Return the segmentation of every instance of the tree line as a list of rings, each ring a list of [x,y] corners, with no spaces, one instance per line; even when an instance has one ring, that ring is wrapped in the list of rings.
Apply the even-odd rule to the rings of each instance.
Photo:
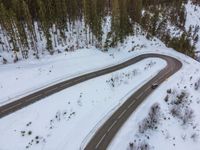
[[[0,44],[2,47],[3,51],[13,51],[17,60],[17,53],[21,53],[24,58],[28,58],[31,49],[36,57],[38,57],[40,49],[39,48],[40,39],[45,38],[45,50],[51,54],[53,54],[57,45],[66,45],[69,37],[66,33],[71,31],[72,36],[77,36],[77,46],[79,42],[78,38],[80,35],[84,36],[87,44],[90,44],[103,49],[116,46],[117,42],[123,42],[127,36],[137,34],[138,30],[136,26],[140,25],[143,30],[145,31],[148,38],[155,36],[159,38],[169,46],[189,55],[193,56],[194,45],[192,43],[188,32],[184,30],[186,15],[184,5],[188,0],[140,0],[8,0],[0,0],[0,29],[2,36],[0,36]],[[170,36],[170,31],[166,30],[168,25],[176,27],[181,30],[181,35],[174,37]],[[104,41],[103,39],[105,22],[107,17],[111,17],[111,27]],[[78,23],[80,27],[76,27]]]

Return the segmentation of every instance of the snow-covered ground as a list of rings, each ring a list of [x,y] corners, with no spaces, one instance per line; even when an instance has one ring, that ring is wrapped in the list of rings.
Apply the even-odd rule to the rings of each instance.
[[[136,111],[120,131],[110,147],[110,149],[126,149],[130,142],[138,141],[139,139],[144,140],[146,134],[151,138],[147,141],[152,148],[159,149],[169,149],[173,148],[177,150],[181,148],[187,149],[191,143],[195,149],[200,146],[199,142],[194,142],[190,139],[190,135],[199,130],[198,126],[193,130],[190,125],[182,127],[180,121],[170,116],[168,106],[164,101],[166,94],[166,90],[170,88],[175,89],[179,93],[185,85],[192,97],[192,102],[190,107],[194,110],[195,117],[193,120],[197,126],[200,122],[198,118],[200,114],[199,107],[199,91],[194,91],[194,83],[199,77],[199,63],[184,55],[167,48],[163,43],[156,39],[148,40],[141,35],[136,37],[130,37],[122,44],[118,45],[117,49],[110,50],[109,53],[103,53],[95,49],[86,49],[71,53],[61,54],[52,58],[48,57],[39,61],[27,62],[22,62],[11,65],[0,65],[1,71],[4,75],[0,80],[6,86],[6,82],[10,83],[6,90],[3,86],[2,90],[9,95],[9,92],[14,91],[11,95],[15,96],[15,87],[11,85],[20,85],[18,91],[22,94],[26,87],[31,91],[57,80],[61,80],[90,71],[95,70],[124,61],[128,59],[144,53],[159,53],[174,56],[183,62],[184,66],[180,71],[162,84]],[[91,130],[94,133],[102,122],[125,100],[130,93],[132,93],[157,73],[161,69],[166,65],[165,61],[159,59],[151,58],[142,61],[136,64],[116,72],[93,79],[69,88],[40,101],[4,118],[0,119],[0,150],[10,150],[14,149],[18,150],[27,149],[39,150],[42,149],[52,150],[56,149],[61,150],[69,149],[76,150],[92,136]],[[162,114],[171,120],[161,118],[156,132],[150,131],[144,134],[138,133],[138,124],[147,115],[149,108],[156,102],[160,103]],[[4,81],[5,77],[13,78],[12,82],[8,80]],[[187,137],[185,141],[181,140],[183,135]],[[152,67],[145,69],[150,63]],[[190,81],[190,76],[194,77]],[[176,86],[180,85],[180,89]],[[27,81],[27,83],[22,82]]]
[[[199,150],[200,146],[200,118],[199,120],[200,112],[200,88],[198,87],[200,84],[200,64],[196,62],[190,58],[182,57],[184,55],[176,53],[175,51],[172,55],[182,61],[184,67],[177,73],[164,82],[158,89],[154,91],[152,95],[146,99],[144,103],[138,107],[138,108],[132,115],[118,133],[115,138],[110,145],[108,149],[112,150],[121,149],[135,150],[138,148],[146,148],[145,150],[151,149],[158,150],[189,150]],[[154,125],[155,129],[148,129],[143,133],[140,132],[139,127],[144,122],[143,120],[148,117],[149,109],[155,104],[159,104],[160,108],[158,119],[158,122]],[[185,95],[179,105],[175,103],[180,99],[179,98],[182,93],[185,93]],[[171,111],[175,109],[176,110],[175,114]],[[166,91],[171,89],[171,93]],[[190,113],[191,111],[191,116],[186,116]],[[168,95],[168,98],[165,97]]]
[[[113,49],[108,53],[104,53],[94,48],[78,50],[74,52],[67,52],[53,56],[47,56],[38,60],[33,59],[25,61],[21,61],[16,64],[0,65],[0,92],[1,90],[0,99],[0,106],[20,98],[21,97],[41,89],[48,86],[79,75],[108,67],[127,60],[140,54],[142,50],[148,51],[147,47],[151,47],[153,49],[158,49],[158,41],[148,41],[142,36],[132,38],[128,39],[126,44],[117,46],[120,48]],[[134,53],[130,50],[137,50]],[[136,43],[131,43],[134,41]]]
[[[34,60],[22,61],[16,64],[0,65],[0,92],[1,90],[0,99],[0,105],[4,105],[4,104],[12,101],[20,97],[45,87],[74,77],[83,74],[104,68],[111,66],[124,61],[128,59],[127,57],[132,57],[129,55],[120,56],[118,59],[114,59],[112,55],[110,57],[109,53],[104,53],[94,48],[89,49],[82,49],[75,52],[68,52],[61,54],[59,54],[53,57],[47,57],[40,60]]]
[[[17,96],[30,93],[37,89],[42,88],[50,84],[54,84],[61,81],[61,80],[65,80],[71,77],[80,75],[81,73],[96,69],[96,68],[100,68],[109,64],[112,62],[112,58],[95,49],[93,50],[82,49],[82,50],[60,54],[54,57],[47,57],[40,60],[35,60],[23,62],[23,61],[16,64],[0,65],[0,89],[1,93],[0,98],[0,103],[1,105],[11,101]]]
[[[166,66],[166,61],[159,59],[149,58],[119,71],[93,79],[64,90],[45,99],[21,110],[0,120],[0,126],[1,124],[0,133],[1,137],[0,144],[0,149],[5,150],[14,150],[12,149],[20,150],[28,148],[29,149],[42,149],[51,150],[70,149],[74,150],[79,148],[81,143],[97,122],[113,109],[122,103],[124,99],[121,99],[129,92],[133,92],[145,82],[154,76],[158,72]]]
[[[200,9],[199,5],[195,6],[197,5],[194,5],[190,2],[188,2],[185,6],[187,15],[186,16],[186,22],[185,27],[188,32],[189,29],[191,25],[193,32],[195,29],[195,27],[200,25]],[[200,48],[200,39],[197,44],[197,50],[199,50]],[[197,32],[200,37],[200,30],[197,31]]]
[[[199,57],[198,60],[200,60],[200,39],[199,41],[200,33],[200,6],[198,5],[194,5],[189,1],[185,6],[187,15],[186,16],[186,22],[185,27],[188,32],[190,29],[190,27],[193,33],[194,33],[195,31],[198,36],[198,40],[196,44],[196,50],[198,53],[197,52],[197,57]]]
[[[40,60],[30,59],[26,61],[21,61],[15,64],[0,65],[0,105],[5,104],[25,95],[50,85],[82,74],[114,65],[141,54],[148,53],[158,53],[173,56],[181,60],[183,64],[183,68],[177,73],[164,82],[132,115],[122,128],[108,149],[118,150],[130,148],[129,144],[134,142],[134,146],[139,146],[147,144],[151,148],[157,150],[163,149],[164,150],[175,150],[184,149],[199,150],[200,144],[199,134],[200,114],[200,89],[195,90],[195,86],[200,78],[200,67],[199,63],[184,55],[167,48],[162,42],[155,38],[150,41],[140,35],[127,38],[123,44],[119,44],[116,48],[104,53],[94,48],[84,49],[78,50],[74,52],[65,52],[51,56],[44,56]],[[126,100],[127,96],[135,91],[143,84],[151,78],[166,65],[163,60],[151,58],[116,72],[93,79],[69,88],[44,99],[10,115],[0,119],[0,150],[21,150],[25,149],[40,150],[78,150],[81,144],[85,144],[97,129],[116,108]],[[173,117],[170,113],[173,107],[172,102],[183,90],[188,96],[186,103],[182,104],[183,109],[179,110],[181,115],[188,108],[194,111],[192,119],[187,124],[183,125],[181,118]],[[161,115],[159,117],[159,123],[156,125],[157,129],[153,130],[147,130],[144,134],[138,131],[139,126],[144,118],[146,118],[151,107],[154,103],[159,103]],[[199,24],[199,9],[189,3],[186,5],[187,13],[186,29],[189,30],[189,26]],[[173,94],[169,94],[169,103],[164,102],[167,94],[167,89],[172,89]],[[150,63],[152,67],[144,69]],[[200,48],[198,41],[197,50]],[[193,18],[192,22],[190,18]]]
[[[0,133],[1,137],[0,144],[0,150],[25,149],[34,149],[32,150],[45,149],[51,150],[56,149],[70,149],[75,150],[79,148],[85,141],[89,140],[90,136],[102,122],[106,120],[106,116],[108,116],[125,100],[127,95],[133,92],[153,76],[166,65],[164,61],[150,58],[131,66],[111,74],[96,78],[62,91],[23,109],[0,120]],[[163,115],[172,118],[166,121],[162,118],[156,132],[147,131],[147,135],[151,138],[147,142],[156,149],[164,148],[169,149],[173,148],[178,149],[183,147],[187,149],[188,142],[197,148],[199,144],[194,142],[189,138],[193,131],[198,132],[198,127],[193,130],[189,127],[182,127],[180,122],[170,116],[168,106],[164,101],[166,94],[166,90],[170,88],[175,89],[179,92],[181,91],[177,87],[177,82],[182,89],[186,84],[191,93],[193,102],[191,105],[195,115],[194,122],[198,124],[200,123],[198,119],[199,113],[197,102],[198,92],[194,92],[194,83],[198,80],[198,72],[199,63],[182,54],[178,53],[171,49],[166,48],[159,40],[155,39],[149,41],[141,36],[128,38],[124,44],[118,45],[117,51],[113,49],[109,53],[105,53],[95,50],[83,50],[70,54],[58,56],[56,62],[56,56],[50,63],[60,63],[62,67],[65,66],[61,63],[70,55],[75,59],[68,60],[71,64],[80,65],[81,60],[86,60],[91,61],[92,52],[95,59],[99,58],[99,61],[108,61],[109,64],[103,63],[107,65],[113,64],[143,53],[159,53],[173,56],[179,59],[183,62],[184,66],[181,71],[167,80],[164,84],[159,87],[159,91],[156,90],[137,110],[121,130],[111,145],[110,149],[126,149],[129,145],[129,143],[139,139],[144,140],[146,135],[138,133],[138,123],[146,116],[151,105],[156,102],[160,103]],[[4,69],[10,71],[9,67],[17,68],[13,65],[6,65]],[[104,67],[93,64],[91,68],[94,69]],[[183,134],[188,138],[184,141],[180,142]],[[143,69],[150,63],[152,67],[146,70]],[[31,64],[27,63],[27,70]],[[189,81],[191,75],[195,76]],[[25,66],[24,62],[21,64],[16,64]],[[44,66],[36,67],[37,69]],[[76,74],[76,70],[72,73]],[[190,81],[193,85],[189,85]],[[31,80],[34,77],[30,76]],[[129,50],[134,49],[134,51]],[[157,63],[152,63],[152,61]]]

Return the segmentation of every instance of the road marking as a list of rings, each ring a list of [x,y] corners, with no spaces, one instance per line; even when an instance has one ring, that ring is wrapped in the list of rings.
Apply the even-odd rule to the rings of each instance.
[[[140,99],[143,95],[143,93],[142,93],[135,98]]]
[[[160,80],[161,81],[163,77],[161,76],[162,77],[158,78],[157,82],[158,84]]]
[[[49,90],[44,93],[47,94],[49,93],[49,94],[53,91],[57,90],[57,87],[56,87],[52,89],[49,89]]]
[[[127,109],[123,111],[118,117],[119,120],[125,113],[126,113]]]
[[[105,137],[107,133],[105,133],[97,144],[95,148],[96,149],[97,149]]]
[[[117,122],[117,121],[116,119],[108,129],[106,133],[105,133],[97,144],[95,148],[96,149],[97,149],[104,139],[106,137],[107,133],[109,133],[112,128],[114,127]],[[120,115],[118,118],[119,120],[128,110],[129,109],[125,109]],[[129,106],[129,108],[133,105],[134,105],[136,101],[133,101]]]
[[[68,85],[70,83],[68,82],[60,86],[62,88]]]
[[[96,149],[97,149],[104,139],[109,131],[112,129],[117,122],[117,120],[115,120],[111,126],[109,128],[106,133],[105,133],[97,144],[95,148]]]
[[[132,105],[129,105],[128,108],[129,109]]]
[[[35,99],[41,96],[42,96],[42,94],[38,94],[40,95],[37,95],[28,99],[24,100],[26,101],[30,101]]]
[[[149,89],[149,87],[144,90],[146,93]]]
[[[128,107],[128,109],[133,105],[134,105],[136,101],[133,101]]]
[[[111,125],[107,131],[107,133],[112,129],[117,122],[117,120],[115,120],[112,125]]]
[[[3,113],[8,111],[22,104],[21,102],[19,103],[17,103],[17,104],[10,107],[1,111]]]
[[[70,81],[72,82],[68,82],[60,86],[62,88],[66,86],[71,83],[73,83],[73,84],[78,82],[82,82],[88,79],[86,77],[82,77],[75,80]]]
[[[83,79],[81,78],[79,78],[73,81],[74,82],[79,82]]]
[[[128,106],[130,107],[135,104],[136,101],[134,101],[131,103],[132,104]]]

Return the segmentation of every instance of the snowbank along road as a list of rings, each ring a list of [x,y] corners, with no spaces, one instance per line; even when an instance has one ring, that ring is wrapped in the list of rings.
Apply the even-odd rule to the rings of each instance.
[[[91,150],[96,150],[94,149],[102,150],[106,149],[109,144],[117,132],[123,124],[142,101],[154,90],[152,87],[153,84],[160,84],[166,80],[169,77],[178,71],[182,67],[182,63],[176,59],[169,56],[159,54],[155,54],[144,54],[131,59],[123,63],[101,70],[90,73],[65,81],[44,89],[35,93],[29,95],[20,99],[0,107],[0,118],[1,118],[27,106],[35,102],[44,98],[60,91],[67,88],[85,81],[100,76],[116,71],[131,65],[140,61],[147,58],[155,57],[163,59],[167,62],[167,66],[162,70],[152,79],[144,85],[129,98],[101,127],[95,134],[87,145],[82,149]]]

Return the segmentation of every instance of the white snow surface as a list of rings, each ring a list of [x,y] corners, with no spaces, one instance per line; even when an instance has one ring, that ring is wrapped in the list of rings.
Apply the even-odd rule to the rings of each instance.
[[[110,64],[112,60],[112,58],[95,49],[93,50],[82,49],[78,51],[65,53],[52,57],[49,56],[40,60],[22,61],[16,64],[0,65],[0,89],[1,93],[0,98],[0,104],[2,105],[11,101],[21,96],[21,95],[28,94],[34,91],[56,83],[73,77],[78,76],[82,73],[91,71],[97,69],[95,68],[100,68]]]
[[[188,32],[191,26],[192,32],[194,32],[195,28],[196,27],[198,26],[199,28],[200,24],[200,6],[198,5],[191,4],[193,3],[190,0],[185,6],[187,15],[186,16],[186,22],[185,27]],[[196,44],[196,50],[198,59],[200,62],[200,40],[198,40]],[[197,34],[200,38],[200,30],[198,30]]]
[[[166,66],[166,62],[164,60],[153,58],[149,58],[119,71],[93,79],[66,89],[43,100],[21,110],[0,120],[1,127],[0,130],[0,135],[5,138],[0,140],[1,149],[9,150],[15,149],[19,150],[26,149],[26,146],[29,146],[29,149],[44,149],[48,150],[63,149],[78,149],[80,146],[82,141],[98,121],[102,118],[112,109],[122,102],[121,98],[129,92],[129,91],[134,92],[136,88],[142,85],[145,81],[150,79],[158,72]],[[39,136],[39,144],[36,144],[36,136]],[[32,131],[31,135],[27,135],[29,131]],[[12,141],[13,144],[8,144],[8,141]],[[24,130],[25,132],[24,138],[22,135]],[[30,126],[26,125],[31,122]],[[151,63],[151,67],[147,66]],[[114,82],[110,79],[113,78]],[[113,82],[114,88],[112,85]],[[143,68],[147,67],[147,69]]]
[[[199,118],[200,114],[200,91],[198,90],[195,91],[194,88],[195,83],[200,79],[200,64],[190,60],[192,59],[187,59],[186,63],[183,59],[182,61],[184,65],[180,72],[171,77],[167,80],[144,101],[137,109],[123,126],[117,134],[117,135],[113,141],[110,145],[108,149],[110,150],[121,149],[129,149],[129,143],[133,143],[137,144],[145,141],[150,144],[151,149],[158,150],[188,150],[186,149],[195,150],[199,150],[200,146],[200,141],[199,137],[200,131],[200,126],[199,128],[200,120]],[[169,107],[164,100],[167,94],[167,89],[171,89],[176,92],[179,93],[183,91],[187,92],[189,94],[188,99],[190,102],[189,107],[191,107],[194,112],[194,116],[193,121],[185,125],[182,124],[180,120],[173,117],[169,112],[170,111]],[[162,116],[159,124],[158,125],[158,129],[154,131],[147,131],[144,135],[138,132],[140,122],[146,117],[150,108],[154,103],[159,103],[161,107]],[[196,133],[197,137],[195,140],[191,138],[194,133]],[[167,120],[162,119],[166,116]],[[147,140],[147,136],[151,138]]]
[[[102,119],[110,115],[110,113],[122,104],[126,95],[133,93],[142,85],[155,75],[159,71],[167,64],[161,59],[150,58],[116,72],[93,79],[69,88],[44,99],[1,119],[0,120],[0,150],[21,150],[25,149],[40,150],[64,150],[68,149],[73,150],[78,150],[83,142],[89,140],[85,138],[90,137],[91,131],[97,130],[98,124],[102,123]],[[17,73],[17,77],[29,78],[25,81],[32,82],[34,88],[30,85],[30,90],[36,90],[38,85],[42,87],[44,84],[50,84],[50,81],[62,80],[63,76],[69,78],[74,74],[78,75],[88,71],[97,70],[106,66],[115,64],[145,53],[158,53],[172,56],[180,60],[184,65],[182,69],[163,83],[133,114],[117,135],[108,149],[115,149],[119,150],[127,148],[132,140],[140,138],[144,141],[145,137],[137,132],[138,123],[146,116],[151,105],[156,102],[160,103],[163,114],[170,116],[168,108],[163,99],[166,95],[166,90],[170,88],[178,90],[177,83],[179,83],[180,89],[187,85],[188,92],[193,96],[191,106],[194,111],[195,116],[194,121],[198,128],[194,130],[189,126],[183,128],[177,120],[172,118],[166,121],[161,121],[156,131],[148,131],[150,137],[149,144],[154,149],[173,149],[177,150],[181,149],[185,150],[189,148],[193,150],[197,150],[200,145],[199,141],[193,142],[189,136],[194,132],[199,132],[198,124],[200,123],[199,116],[200,114],[198,100],[199,102],[200,92],[194,90],[194,82],[196,82],[200,75],[199,70],[200,66],[199,63],[192,59],[171,49],[166,48],[164,44],[157,39],[147,40],[144,36],[128,37],[123,44],[119,44],[116,49],[110,49],[108,53],[103,53],[94,49],[86,50],[82,50],[73,53],[61,54],[52,58],[46,58],[35,65],[28,62],[23,62],[13,65],[2,65],[0,70],[7,72],[14,70],[18,70],[18,66],[24,69],[23,74]],[[42,77],[38,77],[40,72],[39,68],[45,69],[42,73]],[[22,87],[27,85],[22,81],[17,83]],[[182,138],[182,134],[186,135],[187,139],[183,142]],[[143,69],[149,64],[155,64],[145,70]],[[8,77],[17,78],[12,74],[7,74]],[[5,80],[5,76],[0,79],[0,83]],[[113,88],[111,78],[115,79]],[[19,90],[22,94],[26,87]],[[15,86],[10,86],[11,90],[15,90]],[[4,92],[9,94],[9,87]],[[166,141],[165,134],[170,136]],[[40,81],[34,80],[37,76]],[[17,85],[14,79],[13,85]],[[190,81],[190,76],[194,77]],[[164,136],[161,130],[164,130]],[[63,67],[69,69],[64,70]],[[33,67],[36,71],[32,71]],[[51,74],[48,70],[52,70]],[[32,69],[29,69],[32,64]],[[152,61],[157,63],[151,63]],[[53,65],[53,69],[50,67]]]

